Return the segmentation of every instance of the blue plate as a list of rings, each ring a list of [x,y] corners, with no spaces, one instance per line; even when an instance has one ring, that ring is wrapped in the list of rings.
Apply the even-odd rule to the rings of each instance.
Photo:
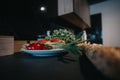
[[[34,56],[39,56],[43,57],[50,56],[56,56],[64,53],[66,51],[63,49],[58,49],[44,50],[24,50],[26,49],[22,50],[21,51],[28,54],[32,54]]]

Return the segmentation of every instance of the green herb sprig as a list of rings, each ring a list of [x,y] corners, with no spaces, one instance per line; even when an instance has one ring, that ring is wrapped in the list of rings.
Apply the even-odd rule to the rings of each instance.
[[[77,45],[78,44],[83,43],[89,40],[82,40],[81,38],[83,33],[81,32],[75,37],[77,38],[73,41],[71,41],[71,42],[64,45],[60,43],[58,43],[59,47],[72,53],[77,56],[81,56],[82,55],[82,51],[81,50]]]
[[[64,45],[58,42],[57,45],[58,47],[68,51],[78,56],[82,55],[82,51],[80,49],[77,45],[78,44],[83,43],[89,40],[82,40],[82,38],[83,32],[81,32],[77,35],[75,35],[72,31],[65,29],[56,29],[52,31],[54,32],[49,36],[47,36],[44,38],[49,40],[58,37],[56,38],[60,38],[60,39],[65,41],[67,43]]]

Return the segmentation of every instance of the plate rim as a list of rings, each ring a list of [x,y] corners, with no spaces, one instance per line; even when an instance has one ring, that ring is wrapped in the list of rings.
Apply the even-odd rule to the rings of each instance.
[[[41,50],[30,50],[24,49],[20,51],[54,51],[61,50],[65,50],[63,49],[53,49]]]
[[[39,56],[43,57],[50,56],[54,56],[59,55],[66,51],[67,50],[61,49],[56,49],[44,50],[27,50],[25,49],[20,51],[22,52],[33,55],[34,56]],[[30,51],[32,52],[29,52]],[[50,52],[49,53],[49,51],[50,51]],[[35,52],[36,52],[36,53],[35,54]],[[43,53],[42,54],[42,52],[43,52]],[[44,52],[45,52],[45,53],[44,54]]]

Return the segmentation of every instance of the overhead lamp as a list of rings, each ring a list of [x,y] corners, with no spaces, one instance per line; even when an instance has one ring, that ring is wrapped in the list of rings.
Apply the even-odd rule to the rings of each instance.
[[[45,6],[41,6],[40,9],[41,12],[45,12],[46,11],[46,7]]]

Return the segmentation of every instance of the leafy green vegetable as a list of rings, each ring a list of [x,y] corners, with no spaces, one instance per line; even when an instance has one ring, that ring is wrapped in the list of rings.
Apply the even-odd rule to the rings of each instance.
[[[81,32],[77,34],[76,39],[78,39],[82,37],[83,33],[84,32]]]
[[[66,43],[69,43],[75,40],[76,39],[75,35],[72,31],[65,29],[55,29],[51,35],[49,36],[44,37],[47,39],[51,39],[56,38],[56,37],[66,41]]]
[[[74,45],[66,45],[62,46],[62,48],[78,56],[81,55],[82,55],[82,53],[79,48],[78,46]]]
[[[57,43],[57,45],[61,48],[70,52],[76,55],[77,56],[78,56],[82,55],[82,51],[80,49],[77,45],[78,43],[82,43],[88,40],[81,41],[81,39],[77,39],[73,41],[72,42],[65,45],[61,44],[62,43]]]
[[[50,35],[52,36],[47,36],[46,39],[50,39],[58,37],[59,38],[66,41],[67,45],[66,43],[65,45],[58,42],[57,44],[59,47],[64,49],[78,56],[82,55],[82,51],[80,49],[77,45],[78,43],[81,44],[79,43],[83,43],[89,40],[84,40],[84,41],[81,39],[83,34],[83,32],[80,32],[76,37],[75,35],[72,31],[65,29],[59,29],[57,30],[58,29],[54,30],[52,34]]]

